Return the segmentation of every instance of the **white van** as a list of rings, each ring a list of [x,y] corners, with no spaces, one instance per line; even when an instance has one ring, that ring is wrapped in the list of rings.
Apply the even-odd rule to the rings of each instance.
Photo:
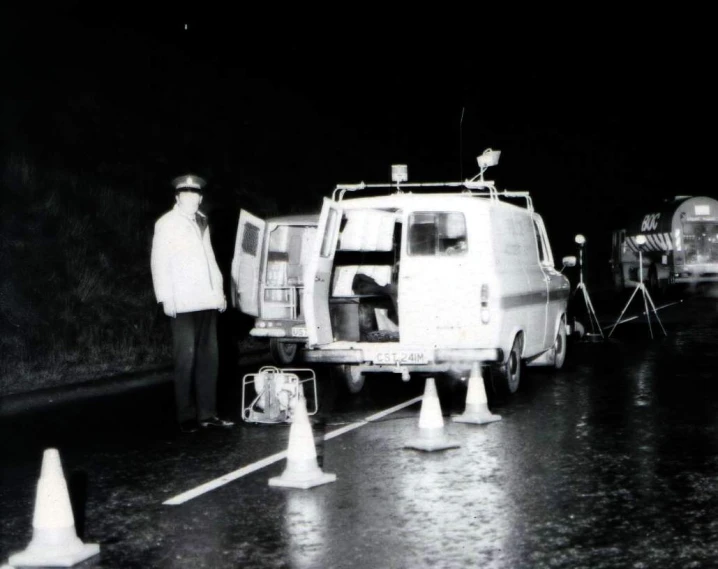
[[[509,394],[518,390],[522,364],[561,367],[566,356],[566,313],[570,290],[569,280],[556,269],[544,224],[527,192],[498,191],[493,182],[483,180],[483,170],[497,162],[499,152],[489,149],[479,158],[480,174],[463,182],[431,183],[406,183],[406,166],[392,166],[393,183],[338,185],[331,199],[325,197],[313,249],[306,268],[303,292],[307,342],[302,354],[307,362],[331,364],[353,393],[362,388],[365,372],[396,372],[409,381],[412,372],[453,373],[466,377],[474,361],[489,366],[494,391]],[[576,257],[565,257],[563,265],[574,266]]]
[[[307,333],[303,317],[302,296],[304,285],[304,270],[311,255],[319,214],[291,215],[263,220],[245,210],[240,210],[231,274],[231,302],[234,307],[255,318],[254,326],[250,331],[250,336],[269,339],[269,347],[273,361],[279,366],[291,364],[296,358],[298,346],[306,341]]]

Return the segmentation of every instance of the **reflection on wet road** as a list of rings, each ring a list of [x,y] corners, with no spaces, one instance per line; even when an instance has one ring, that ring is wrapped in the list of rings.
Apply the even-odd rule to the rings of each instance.
[[[14,418],[2,425],[2,517],[0,521],[0,561],[26,546],[32,534],[32,511],[43,448],[55,445],[60,451],[74,505],[78,532],[85,541],[100,543],[101,554],[81,567],[142,568],[212,567],[363,568],[477,567],[510,568],[710,567],[718,557],[718,484],[718,386],[716,382],[718,319],[715,300],[697,299],[660,313],[669,336],[649,339],[645,323],[620,325],[608,343],[575,345],[568,366],[557,372],[528,367],[522,390],[508,401],[488,397],[492,410],[502,415],[502,421],[486,425],[452,423],[447,415],[461,413],[466,386],[438,386],[448,431],[461,447],[430,453],[403,448],[416,433],[420,403],[414,403],[366,423],[366,418],[421,395],[424,385],[419,377],[406,384],[394,376],[370,377],[363,393],[353,398],[334,397],[323,379],[322,410],[313,420],[319,463],[325,471],[337,474],[336,482],[307,490],[268,487],[268,478],[282,474],[285,460],[274,460],[178,505],[164,505],[165,500],[287,450],[289,426],[240,424],[230,431],[177,436],[172,430],[172,392],[167,385]],[[225,405],[238,417],[236,385],[226,387]],[[326,436],[344,427],[340,435]]]

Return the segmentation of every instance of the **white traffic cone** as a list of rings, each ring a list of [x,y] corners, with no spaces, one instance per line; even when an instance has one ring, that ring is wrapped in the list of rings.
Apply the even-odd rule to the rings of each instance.
[[[463,414],[452,418],[453,421],[466,423],[483,424],[501,420],[501,416],[492,414],[488,408],[487,403],[487,398],[483,379],[481,373],[481,366],[477,361],[472,364],[471,374],[468,381],[465,409]]]
[[[434,378],[427,378],[420,412],[419,423],[419,435],[404,447],[409,448],[427,451],[434,451],[460,447],[458,443],[452,441],[444,432],[444,423],[440,403],[437,392]]]
[[[303,388],[300,383],[298,396],[291,423],[289,437],[286,468],[281,476],[269,478],[269,486],[288,487],[306,489],[323,484],[336,481],[336,474],[324,473],[318,465],[316,450],[311,424],[308,416]]]
[[[33,521],[33,536],[29,545],[25,550],[10,556],[8,561],[11,566],[49,566],[70,567],[100,552],[99,544],[84,544],[77,535],[68,491],[57,449],[51,448],[44,451],[41,473],[38,483]]]

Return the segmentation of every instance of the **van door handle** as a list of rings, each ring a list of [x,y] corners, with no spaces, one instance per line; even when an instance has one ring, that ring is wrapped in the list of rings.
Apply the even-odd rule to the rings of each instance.
[[[324,282],[324,280],[323,278],[319,276],[315,276],[315,282]]]

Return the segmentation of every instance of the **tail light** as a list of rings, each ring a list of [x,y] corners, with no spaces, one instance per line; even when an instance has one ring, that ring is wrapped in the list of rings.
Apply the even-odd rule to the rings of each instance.
[[[480,309],[481,323],[486,324],[490,321],[489,302],[489,284],[482,284],[480,296],[481,310]]]

